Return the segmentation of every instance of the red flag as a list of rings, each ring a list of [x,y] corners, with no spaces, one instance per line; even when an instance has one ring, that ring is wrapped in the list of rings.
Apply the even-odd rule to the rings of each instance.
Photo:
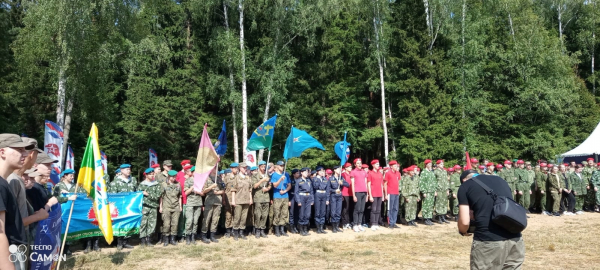
[[[465,170],[471,170],[472,168],[471,161],[469,155],[469,153],[467,152],[465,152],[466,158],[466,165]]]

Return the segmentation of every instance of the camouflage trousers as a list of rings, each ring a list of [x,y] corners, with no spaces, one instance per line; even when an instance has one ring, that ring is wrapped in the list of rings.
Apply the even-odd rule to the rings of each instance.
[[[425,197],[423,198],[422,199],[422,215],[424,219],[430,219],[433,217],[433,213],[435,198],[435,194],[433,193],[424,193]]]
[[[458,204],[458,199],[453,197],[453,196],[457,194],[455,194],[451,193],[448,198],[449,202],[450,212],[453,216],[457,216],[459,211],[457,210],[459,209]]]
[[[162,232],[164,236],[166,236],[173,235],[173,236],[177,235],[177,231],[179,220],[179,219],[181,212],[177,210],[167,210],[163,209],[162,215],[163,221],[163,230]]]
[[[199,218],[202,212],[202,206],[190,206],[188,205],[185,212],[185,235],[188,235],[197,233],[198,229]]]
[[[248,212],[248,210],[250,206],[249,204],[244,204],[240,205],[236,205],[234,211],[233,225],[233,229],[239,230],[240,229],[242,230],[246,228],[246,223]]]
[[[221,205],[205,205],[204,217],[202,221],[202,227],[201,229],[202,233],[207,233],[210,229],[210,232],[216,232],[221,212]]]
[[[272,206],[269,208],[269,212],[267,222],[267,226],[268,230],[266,231],[271,231],[274,225],[273,223],[274,219],[274,213],[273,211],[274,207]],[[269,204],[273,205],[271,203]],[[289,214],[289,209],[288,212]]]
[[[537,209],[538,210],[542,211],[546,211],[546,195],[545,193],[541,193],[539,190],[534,193],[536,193],[535,197],[536,201],[535,202],[535,206]]]
[[[593,209],[595,205],[600,205],[600,192],[598,191],[594,191],[593,187],[591,185],[590,188],[587,192],[586,203],[587,206],[592,208]]]
[[[447,214],[448,210],[448,198],[446,194],[442,194],[446,192],[444,191],[438,191],[438,195],[435,200],[435,209],[436,215],[443,215]]]
[[[517,194],[516,196],[517,200],[516,201],[526,209],[528,209],[530,206],[530,190],[522,190],[524,191],[519,191],[523,193],[521,196],[521,194]]]
[[[225,214],[225,228],[232,228],[233,226],[233,208],[231,207],[232,206],[228,204],[224,206]]]
[[[411,221],[416,219],[417,212],[417,201],[418,197],[416,196],[409,196],[404,198],[405,204],[405,218],[407,222]]]
[[[261,203],[255,203],[254,206],[254,224],[253,224],[256,229],[266,229],[266,222],[269,212],[269,202],[265,202]]]
[[[550,194],[552,199],[552,212],[559,212],[560,205],[560,201],[561,197],[559,193],[555,192],[551,192]]]
[[[274,216],[272,225],[277,226],[283,226],[287,224],[289,220],[289,208],[288,204],[289,200],[286,198],[282,198],[284,199],[274,199],[273,210]]]
[[[573,210],[577,211],[581,211],[583,207],[585,200],[585,199],[587,195],[576,195],[576,200],[575,209]]]
[[[532,183],[530,187],[531,193],[530,198],[530,202],[527,208],[535,208],[536,203],[536,199],[537,193],[535,189],[535,182],[533,185]]]
[[[143,205],[142,216],[142,218],[140,228],[140,237],[145,237],[149,236],[153,234],[156,228],[157,218],[157,208],[154,208]]]

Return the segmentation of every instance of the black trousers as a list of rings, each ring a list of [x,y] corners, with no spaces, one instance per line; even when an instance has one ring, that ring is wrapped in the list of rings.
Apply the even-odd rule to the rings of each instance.
[[[351,196],[345,196],[343,197],[342,208],[341,218],[342,220],[342,224],[346,225],[347,224],[351,224],[350,213],[353,213],[354,209],[354,205],[353,200]]]
[[[365,208],[366,198],[366,192],[355,192],[355,196],[357,197],[357,201],[355,204],[353,215],[354,225],[357,226],[362,225],[361,222],[363,219],[364,212]]]
[[[574,212],[574,209],[576,201],[575,197],[573,193],[574,192],[566,193],[564,190],[562,193],[562,200],[560,201],[566,201],[566,208],[568,212]]]
[[[374,197],[371,206],[370,221],[372,225],[379,225],[380,218],[381,214],[382,201],[382,197]]]

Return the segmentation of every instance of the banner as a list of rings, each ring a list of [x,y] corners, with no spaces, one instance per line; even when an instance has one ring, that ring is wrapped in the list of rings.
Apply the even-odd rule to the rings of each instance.
[[[349,146],[352,145],[346,141],[346,137],[347,133],[345,133],[344,136],[344,140],[337,143],[336,144],[334,148],[336,154],[337,154],[341,161],[340,166],[342,166],[346,163],[349,158],[350,154],[350,150]]]
[[[57,204],[52,207],[48,218],[38,222],[33,246],[29,246],[32,248],[30,257],[31,261],[31,265],[30,269],[35,270],[41,270],[54,269],[56,268],[58,256],[60,252],[61,232],[62,223],[61,218],[61,204]],[[66,258],[66,254],[62,256]],[[44,247],[42,248],[35,248],[37,247]]]
[[[215,150],[218,156],[223,156],[226,154],[227,146],[226,123],[223,119],[222,129],[217,140],[214,145]]]
[[[62,128],[55,123],[51,121],[45,120],[44,150],[50,158],[61,161],[61,152],[63,145],[64,141],[64,137]],[[59,176],[62,171],[61,166],[61,162],[51,164],[52,168],[50,179],[53,183],[53,184],[57,184],[60,180]]]
[[[205,124],[199,146],[198,154],[197,156],[194,175],[194,187],[193,185],[195,191],[201,191],[212,170],[215,168],[220,159],[215,150],[208,135],[207,129],[207,125]]]
[[[142,217],[142,210],[143,192],[129,192],[127,193],[108,193],[108,199],[112,221],[113,236],[117,237],[138,234]],[[64,234],[71,207],[75,203],[68,234],[67,241],[72,241],[90,237],[103,236],[93,210],[92,200],[82,193],[79,193],[75,201],[70,201],[62,205],[62,227],[61,234]],[[62,195],[67,197],[73,194],[66,193]]]
[[[321,143],[307,133],[306,131],[298,129],[292,126],[291,131],[286,141],[286,143],[283,156],[285,160],[295,157],[301,156],[302,152],[310,148],[317,148],[323,150],[325,150]]]
[[[74,171],[74,154],[72,149],[70,145],[68,145],[68,149],[67,154],[65,165],[65,169],[73,169]]]
[[[154,149],[150,148],[149,151],[149,168],[153,166],[151,165],[158,164],[158,159],[156,151]]]
[[[250,138],[247,145],[247,151],[254,151],[263,149],[267,148],[271,150],[274,134],[277,117],[277,114],[263,123],[255,129]]]
[[[256,151],[247,151],[245,159],[247,164],[251,166],[257,166],[257,155]]]
[[[101,159],[102,165],[104,172],[105,175],[108,175],[107,162],[107,158],[106,154],[102,151],[100,152],[101,154]]]

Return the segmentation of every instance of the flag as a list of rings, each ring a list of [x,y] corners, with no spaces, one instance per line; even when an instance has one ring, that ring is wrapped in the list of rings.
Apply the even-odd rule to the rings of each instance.
[[[62,128],[55,123],[51,121],[45,120],[44,150],[50,158],[61,161],[61,151],[63,146],[64,140],[64,136]],[[62,171],[61,162],[51,164],[51,168],[52,167],[50,179],[53,184],[59,184],[60,180],[59,176]]]
[[[263,149],[268,148],[270,152],[272,144],[277,117],[276,115],[266,121],[254,130],[254,131],[248,142],[247,147],[247,151],[254,151]]]
[[[466,156],[466,163],[465,170],[471,170],[472,168],[471,161],[469,155],[469,153],[467,152],[465,152]]]
[[[256,151],[247,151],[245,159],[247,164],[252,167],[253,166],[257,166],[257,162],[256,157],[257,154]]]
[[[108,174],[107,165],[107,158],[106,154],[102,151],[101,151],[102,165],[105,176],[106,175]]]
[[[41,259],[35,259],[31,260],[30,269],[41,270],[52,269],[56,269],[56,261],[61,260],[66,261],[66,254],[59,258],[58,258],[61,246],[61,229],[63,225],[61,218],[62,211],[61,204],[56,204],[51,207],[51,211],[49,211],[49,217],[38,222],[36,226],[36,231],[34,239],[34,245],[38,247],[45,247],[43,248],[38,248],[34,251],[37,255],[30,255],[34,258],[54,258],[54,262]]]
[[[340,166],[343,166],[347,161],[349,157],[350,153],[350,149],[349,147],[351,144],[346,141],[346,137],[347,131],[344,135],[344,140],[337,143],[336,142],[335,148],[335,152],[337,155],[341,160]]]
[[[325,150],[321,143],[315,139],[306,132],[302,130],[297,129],[292,126],[291,132],[287,139],[284,151],[284,159],[288,160],[289,159],[295,157],[299,157],[302,153],[304,151],[309,148],[318,148],[322,150]]]
[[[202,191],[204,184],[209,176],[211,171],[215,168],[219,160],[219,157],[216,152],[212,144],[207,132],[205,124],[199,147],[199,149],[196,161],[194,176],[194,191]]]
[[[67,154],[65,165],[65,169],[74,169],[74,154],[72,149],[70,145],[68,145],[68,149]]]
[[[149,148],[149,166],[147,167],[152,167],[152,165],[157,164],[158,164],[158,159],[157,154],[155,150],[151,148]]]
[[[215,142],[214,146],[216,153],[220,156],[224,156],[226,152],[227,148],[226,126],[226,123],[224,119],[221,132],[218,137],[217,141]]]
[[[92,126],[82,161],[82,164],[78,175],[77,184],[81,186],[87,193],[93,203],[93,211],[99,227],[108,244],[111,244],[113,239],[113,232],[111,216],[106,189],[106,184],[104,178],[104,173],[102,163],[102,159],[99,148],[98,141],[98,131],[95,122]]]

